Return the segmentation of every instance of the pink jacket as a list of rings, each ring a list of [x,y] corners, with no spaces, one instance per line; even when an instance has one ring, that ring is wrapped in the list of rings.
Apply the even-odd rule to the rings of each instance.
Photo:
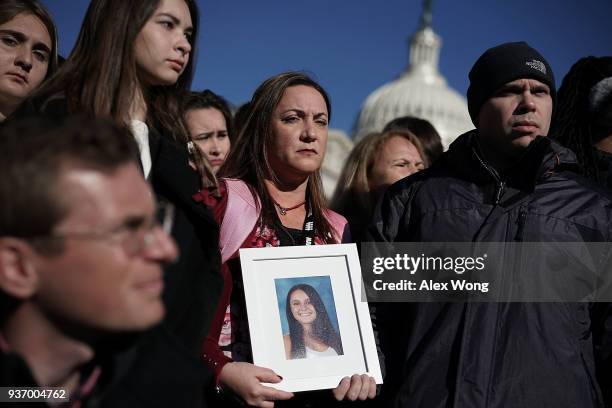
[[[220,246],[222,263],[224,263],[233,256],[253,230],[259,217],[260,211],[259,202],[255,202],[251,191],[246,183],[241,180],[228,178],[224,179],[227,189],[227,205],[223,219],[220,228]],[[325,214],[336,234],[336,239],[340,242],[350,242],[350,236],[347,221],[343,216],[331,210],[326,210]]]

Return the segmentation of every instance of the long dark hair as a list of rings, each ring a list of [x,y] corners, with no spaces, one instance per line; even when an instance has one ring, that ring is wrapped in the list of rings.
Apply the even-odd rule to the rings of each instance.
[[[331,105],[326,91],[316,82],[307,75],[297,72],[286,72],[270,78],[260,85],[255,92],[249,104],[248,114],[226,161],[219,172],[221,176],[242,179],[254,189],[254,196],[260,197],[263,221],[269,225],[274,222],[275,212],[275,205],[265,186],[264,179],[278,181],[279,177],[272,168],[268,159],[268,151],[275,135],[272,129],[272,120],[274,111],[279,103],[286,89],[293,86],[304,85],[315,89],[321,94],[325,101],[328,112],[328,117],[331,118]],[[326,207],[321,178],[319,169],[309,176],[307,188],[307,197],[315,222],[315,233],[327,243],[339,242],[341,237],[334,233],[333,229],[325,216]]]
[[[49,12],[36,0],[2,0],[2,5],[0,8],[0,24],[6,23],[22,13],[34,15],[41,20],[48,32],[51,40],[51,53],[49,57],[49,62],[47,72],[45,78],[48,78],[56,72],[58,63],[57,51],[57,32],[55,24]]]
[[[564,78],[557,94],[557,103],[555,107],[550,136],[576,153],[579,162],[582,167],[583,175],[597,181],[599,177],[597,166],[597,159],[593,144],[598,141],[594,131],[594,125],[596,125],[598,112],[593,111],[589,105],[589,95],[593,86],[603,79],[612,76],[612,57],[595,57],[591,56],[579,59],[571,68]]]
[[[157,129],[163,134],[172,138],[186,149],[187,143],[191,140],[180,111],[179,95],[190,87],[194,70],[194,66],[199,14],[195,0],[184,0],[190,12],[194,30],[189,40],[192,48],[187,65],[175,84],[166,86],[146,86],[139,81],[135,55],[135,40],[142,29],[159,5],[160,0],[92,0],[88,8],[75,45],[70,55],[54,76],[49,79],[38,91],[34,92],[32,98],[43,102],[59,94],[65,96],[71,113],[85,113],[100,117],[109,117],[126,127],[134,95],[134,86],[141,84],[147,108],[147,125]],[[208,175],[202,173],[202,167],[198,165],[205,185]],[[194,161],[199,164],[197,156]]]
[[[338,355],[343,355],[343,349],[340,337],[331,323],[330,319],[324,304],[318,292],[311,286],[307,284],[297,284],[292,287],[287,294],[286,305],[286,315],[289,327],[289,334],[291,342],[291,358],[306,358],[306,352],[304,342],[304,334],[302,325],[297,321],[293,315],[290,302],[291,294],[299,289],[305,292],[314,308],[316,312],[316,318],[313,323],[312,328],[312,335],[335,350]]]

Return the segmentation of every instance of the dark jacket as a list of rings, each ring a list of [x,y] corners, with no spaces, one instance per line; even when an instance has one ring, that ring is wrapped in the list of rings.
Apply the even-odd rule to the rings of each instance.
[[[202,379],[207,375],[205,367],[185,353],[181,344],[162,326],[158,326],[145,332],[136,334],[122,334],[104,341],[96,348],[94,359],[80,368],[81,376],[81,383],[73,395],[66,395],[73,403],[76,399],[83,408],[108,408],[194,407],[204,406],[201,388]],[[16,389],[39,386],[34,378],[31,370],[21,355],[0,350],[0,386]],[[26,403],[15,401],[15,404],[3,403],[2,405],[19,407],[32,406],[48,407],[45,403]],[[96,381],[83,394],[83,384],[90,381],[94,369],[100,371]],[[134,375],[134,367],[141,367],[140,375]],[[66,400],[59,407],[74,406]]]
[[[609,304],[561,303],[388,303],[379,305],[378,321],[381,344],[385,356],[386,376],[379,405],[398,407],[604,407],[602,391],[612,393],[610,381],[612,338],[612,311]],[[459,137],[437,163],[425,171],[418,173],[391,186],[379,206],[369,238],[374,241],[468,242],[473,241],[496,242],[610,242],[611,198],[574,172],[576,162],[572,153],[544,138],[537,138],[509,176],[501,177],[485,163],[475,147],[473,131]]]
[[[163,295],[166,307],[165,323],[195,355],[200,356],[204,339],[208,333],[222,288],[221,267],[219,248],[219,227],[208,208],[197,203],[192,199],[194,188],[199,189],[199,175],[189,167],[186,152],[171,141],[155,132],[150,132],[149,140],[152,160],[152,170],[149,178],[158,199],[172,202],[176,208],[174,225],[172,235],[176,241],[179,249],[179,260],[164,268],[165,286]]]

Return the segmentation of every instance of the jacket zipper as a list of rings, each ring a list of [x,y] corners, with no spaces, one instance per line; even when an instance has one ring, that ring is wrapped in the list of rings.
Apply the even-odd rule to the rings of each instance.
[[[474,150],[474,153],[482,167],[493,177],[496,183],[496,189],[494,195],[494,204],[493,208],[487,217],[488,219],[500,202],[505,191],[506,185],[505,181],[503,181],[495,169],[487,165],[482,159],[478,153]],[[495,352],[497,343],[498,329],[497,321],[499,321],[500,308],[499,304],[495,303],[497,317],[495,327],[496,327],[494,335],[495,338],[493,347],[493,351]],[[484,399],[487,406],[489,405],[491,394],[491,384],[494,376],[490,376],[485,393],[486,392]],[[472,304],[468,303],[466,306],[466,320],[471,311],[470,311]],[[458,405],[458,392],[455,395],[455,405]],[[462,369],[460,365],[458,373],[461,373]],[[464,330],[463,336],[464,338],[466,334]],[[458,382],[456,387],[459,387]],[[461,365],[461,359],[459,363]]]
[[[518,225],[516,234],[514,240],[515,241],[522,242],[523,240],[523,235],[524,229],[526,222],[527,212],[523,209],[521,209],[519,215]]]
[[[493,177],[496,183],[496,187],[494,203],[496,207],[503,196],[504,191],[506,186],[505,181],[501,180],[500,176],[494,168],[492,168],[485,163],[475,150],[474,153],[482,167]]]
[[[505,182],[500,180],[498,185],[497,185],[495,197],[495,205],[498,205],[502,197],[505,190]]]

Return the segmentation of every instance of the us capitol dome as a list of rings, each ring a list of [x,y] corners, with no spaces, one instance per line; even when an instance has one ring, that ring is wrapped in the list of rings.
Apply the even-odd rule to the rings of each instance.
[[[410,42],[410,51],[408,68],[397,79],[378,88],[367,97],[362,107],[355,129],[355,142],[370,132],[381,131],[390,120],[403,116],[413,116],[425,119],[431,122],[440,134],[445,148],[459,135],[474,128],[469,116],[466,99],[447,85],[446,80],[439,72],[438,65],[441,43],[441,39],[433,30],[431,24],[431,2],[426,0],[419,30],[413,36]]]

